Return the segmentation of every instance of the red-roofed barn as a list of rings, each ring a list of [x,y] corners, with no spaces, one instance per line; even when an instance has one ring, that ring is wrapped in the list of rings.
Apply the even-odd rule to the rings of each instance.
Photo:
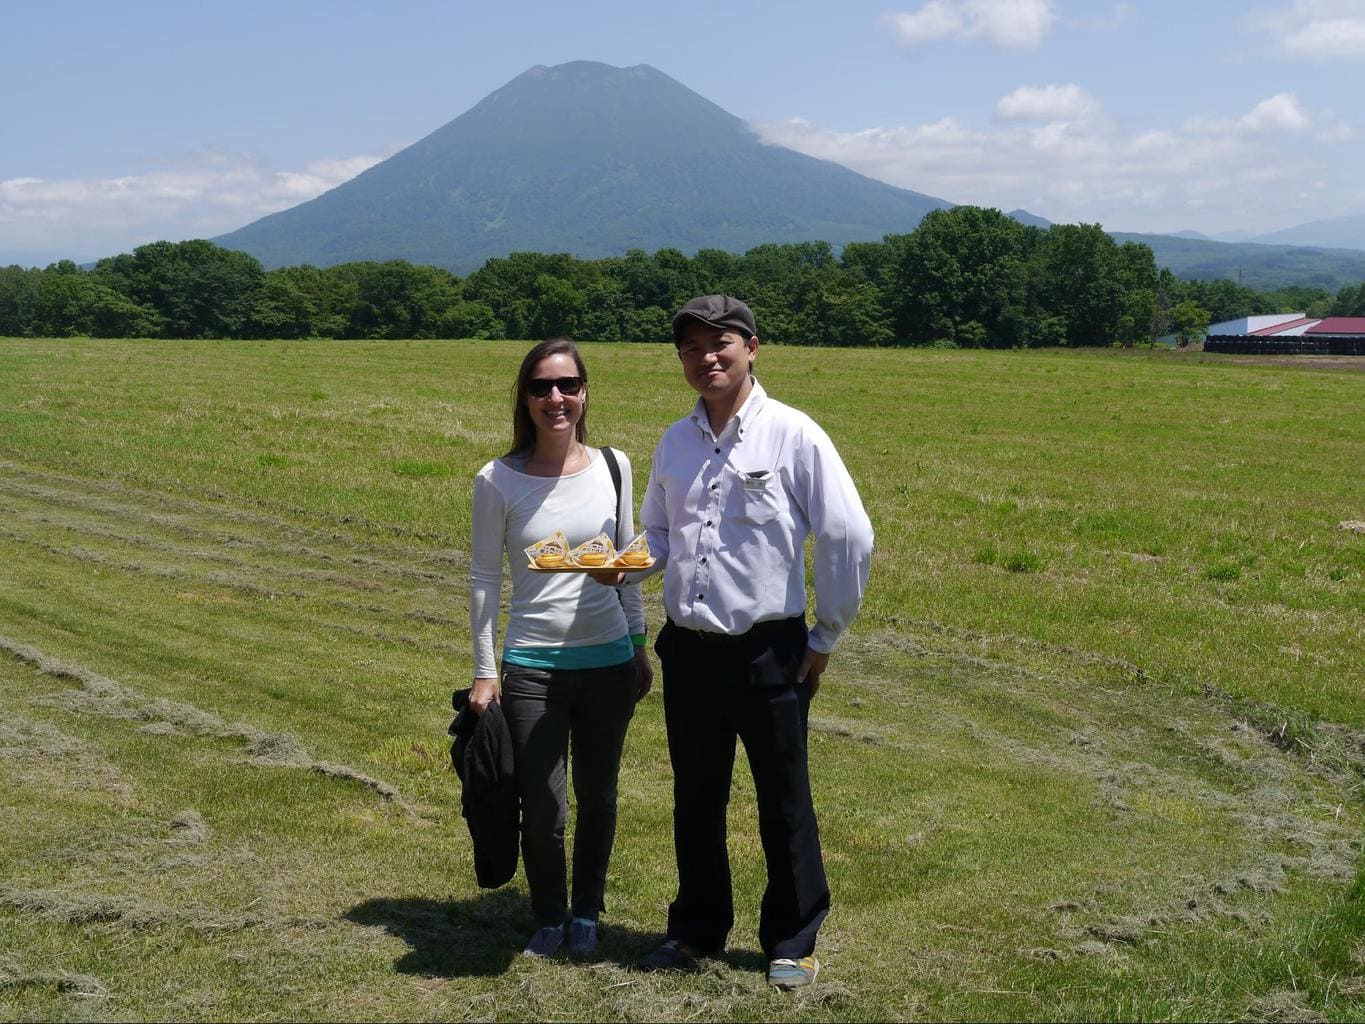
[[[1365,317],[1340,317],[1318,318],[1306,317],[1301,313],[1278,314],[1251,316],[1210,325],[1204,344],[1204,351],[1246,354],[1365,355]]]

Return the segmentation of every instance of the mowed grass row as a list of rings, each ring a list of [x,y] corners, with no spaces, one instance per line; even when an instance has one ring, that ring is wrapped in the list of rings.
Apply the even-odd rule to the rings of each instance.
[[[589,965],[527,963],[514,955],[532,926],[521,883],[493,895],[476,890],[443,737],[449,691],[469,677],[465,582],[469,476],[505,442],[507,386],[524,347],[512,344],[214,344],[0,342],[0,378],[0,806],[0,1016],[348,1019],[942,1019],[1361,1017],[1365,987],[1365,893],[1358,878],[1359,776],[1273,744],[1219,691],[1357,727],[1361,538],[1347,531],[1361,427],[1326,423],[1359,402],[1362,378],[1115,356],[761,350],[761,372],[772,392],[814,412],[843,449],[879,530],[873,590],[813,712],[812,766],[836,907],[821,941],[827,968],[816,991],[790,1001],[764,991],[753,935],[763,872],[750,789],[740,766],[731,834],[740,912],[730,957],[693,979],[641,977],[625,968],[656,941],[673,884],[669,777],[658,696],[642,702],[628,743],[603,960]],[[633,453],[641,487],[654,437],[689,405],[671,350],[654,346],[590,346],[593,435]],[[1203,387],[1216,389],[1274,449],[1195,423],[1209,453],[1177,430]],[[1276,518],[1242,556],[1225,548],[1253,506]],[[1110,425],[1124,394],[1132,399],[1135,436]],[[1262,495],[1244,480],[1250,463],[1264,476]]]

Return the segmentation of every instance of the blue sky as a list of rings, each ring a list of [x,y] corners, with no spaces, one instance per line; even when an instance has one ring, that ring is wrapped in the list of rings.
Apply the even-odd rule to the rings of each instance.
[[[840,162],[871,176],[949,200],[1027,209],[1057,221],[1097,221],[1114,230],[1268,231],[1315,219],[1365,212],[1365,116],[1358,111],[1365,70],[1365,0],[1146,0],[914,0],[904,3],[593,3],[321,2],[310,0],[37,4],[0,0],[9,45],[0,73],[6,103],[0,110],[0,263],[96,258],[156,239],[212,236],[316,195],[434,130],[532,65],[587,59],[618,65],[650,64],[751,123],[763,138]]]

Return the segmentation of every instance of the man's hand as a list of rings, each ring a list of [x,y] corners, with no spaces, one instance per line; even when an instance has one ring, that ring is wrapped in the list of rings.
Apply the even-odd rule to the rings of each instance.
[[[499,686],[497,678],[493,677],[475,678],[468,703],[469,707],[473,710],[476,715],[481,715],[490,703],[499,703]]]
[[[816,651],[807,647],[797,678],[798,683],[808,680],[810,685],[810,695],[813,700],[819,689],[821,677],[827,667],[829,659],[829,654]]]
[[[608,569],[591,571],[586,574],[595,581],[601,585],[612,587],[620,586],[626,579],[626,574],[618,570]]]
[[[637,701],[644,698],[651,691],[654,675],[654,671],[648,656],[647,647],[636,647],[634,655],[639,675],[639,685],[637,693]]]

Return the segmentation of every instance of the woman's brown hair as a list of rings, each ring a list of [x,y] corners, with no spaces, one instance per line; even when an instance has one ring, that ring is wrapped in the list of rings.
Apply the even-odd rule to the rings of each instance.
[[[539,362],[552,355],[567,354],[573,359],[585,390],[588,382],[586,367],[577,347],[572,340],[566,337],[554,337],[541,342],[532,348],[524,358],[512,390],[513,416],[512,445],[504,457],[516,455],[529,455],[534,448],[536,437],[536,430],[527,407],[529,383]],[[586,399],[584,394],[583,412],[575,426],[575,439],[584,444],[587,438],[586,418],[587,414]]]

